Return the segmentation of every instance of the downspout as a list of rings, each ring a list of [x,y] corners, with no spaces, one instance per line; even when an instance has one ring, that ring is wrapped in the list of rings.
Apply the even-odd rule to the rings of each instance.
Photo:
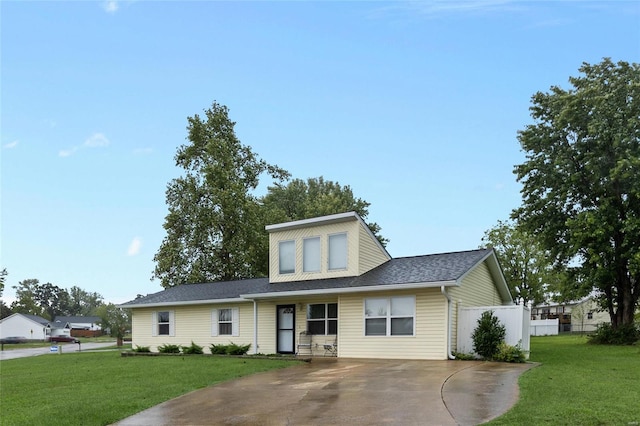
[[[254,354],[258,354],[258,339],[257,322],[258,318],[257,303],[255,299],[253,301],[253,340]]]
[[[452,317],[451,313],[452,307],[452,300],[446,291],[445,286],[441,286],[441,292],[447,300],[447,358],[454,361],[455,357],[451,351],[451,345],[452,323]]]

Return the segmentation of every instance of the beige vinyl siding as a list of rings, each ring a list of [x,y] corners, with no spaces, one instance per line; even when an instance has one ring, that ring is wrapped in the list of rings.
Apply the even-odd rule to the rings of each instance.
[[[272,354],[277,352],[276,344],[277,324],[277,319],[276,306],[280,304],[287,304],[283,302],[262,301],[257,303],[258,318],[257,321],[258,345],[257,352],[263,354]]]
[[[338,345],[338,353],[339,357],[443,360],[447,358],[446,348],[447,340],[446,326],[447,308],[446,300],[439,289],[421,289],[396,292],[383,292],[361,293],[341,296],[339,300]],[[364,299],[370,297],[394,297],[397,296],[416,296],[415,336],[365,336],[364,329]]]
[[[503,302],[495,285],[489,269],[485,261],[478,265],[463,278],[460,286],[452,287],[448,287],[447,290],[452,300],[452,309],[451,313],[452,319],[452,330],[451,337],[452,351],[455,351],[457,346],[457,319],[458,309],[462,307],[485,306],[495,306],[502,305]]]
[[[270,244],[269,271],[270,282],[283,282],[351,276],[355,276],[358,272],[359,246],[358,220],[318,226],[312,226],[290,230],[270,232],[269,237]],[[328,270],[328,235],[347,232],[347,268],[342,270]],[[303,238],[320,237],[321,257],[320,262],[321,268],[320,272],[303,272]],[[296,253],[295,272],[288,274],[279,274],[279,241],[295,241]]]
[[[389,256],[381,247],[375,239],[372,239],[370,232],[360,223],[359,230],[359,266],[358,275],[363,274],[389,260]]]
[[[136,346],[149,346],[152,351],[157,351],[157,347],[165,344],[190,345],[192,341],[197,344],[204,347],[205,353],[209,353],[209,347],[212,343],[221,344],[227,344],[231,342],[243,345],[253,342],[253,303],[235,303],[233,304],[199,305],[158,307],[152,308],[138,308],[132,309],[132,344]],[[239,336],[223,335],[212,337],[212,309],[233,308],[239,308]],[[159,311],[174,311],[174,336],[161,335],[153,336],[153,325],[152,314]]]

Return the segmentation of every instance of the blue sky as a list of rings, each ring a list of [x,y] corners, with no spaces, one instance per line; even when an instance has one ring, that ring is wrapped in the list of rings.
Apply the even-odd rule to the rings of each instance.
[[[158,281],[151,281],[153,258],[164,236],[165,185],[180,173],[172,161],[178,146],[186,142],[186,117],[201,113],[215,101],[228,106],[238,137],[264,159],[291,172],[294,178],[322,177],[351,187],[356,195],[371,203],[369,220],[379,223],[393,257],[478,248],[483,233],[520,204],[519,186],[511,170],[525,159],[517,141],[517,131],[530,123],[530,96],[553,85],[568,87],[568,77],[577,75],[582,62],[598,63],[603,57],[640,63],[640,1],[454,1],[409,2],[268,2],[169,1],[51,2],[1,2],[1,265],[10,272],[3,299],[13,301],[13,285],[31,277],[66,288],[75,286],[102,294],[107,301],[118,303],[161,289]]]

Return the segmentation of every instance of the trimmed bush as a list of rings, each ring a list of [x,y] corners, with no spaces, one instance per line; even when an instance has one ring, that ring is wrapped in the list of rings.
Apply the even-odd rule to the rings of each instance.
[[[209,347],[212,354],[227,355],[245,355],[249,350],[252,344],[242,345],[238,345],[234,343],[231,343],[227,345],[219,344],[213,344]]]
[[[472,333],[473,349],[476,353],[485,359],[493,359],[494,355],[498,353],[500,344],[503,342],[506,334],[506,330],[497,317],[493,315],[493,311],[484,311],[478,321],[477,326]]]
[[[131,349],[135,352],[144,353],[150,353],[150,347],[148,346],[139,346],[135,345],[135,347]]]
[[[462,353],[456,352],[451,353],[453,354],[456,360],[476,360],[476,357],[472,354]]]
[[[624,325],[620,326],[615,330],[610,323],[602,323],[599,324],[595,334],[590,336],[589,337],[588,343],[593,344],[629,345],[634,344],[640,340],[640,331],[636,324]]]
[[[165,344],[158,347],[158,351],[161,353],[180,353],[180,347],[179,345]]]
[[[185,354],[203,354],[203,347],[196,344],[192,341],[190,346],[182,346],[182,353]]]

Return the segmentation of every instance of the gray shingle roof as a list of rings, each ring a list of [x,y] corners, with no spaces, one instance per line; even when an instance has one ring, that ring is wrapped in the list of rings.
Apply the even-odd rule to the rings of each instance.
[[[491,253],[492,249],[479,249],[470,251],[436,254],[392,259],[360,276],[277,283],[269,283],[268,278],[258,278],[235,281],[182,285],[127,302],[119,306],[125,308],[129,306],[169,304],[179,302],[193,302],[209,300],[236,299],[246,295],[276,295],[283,292],[300,292],[318,290],[334,290],[354,288],[358,287],[396,285],[418,283],[436,283],[457,281],[474,266],[483,260]]]
[[[72,323],[95,323],[101,321],[100,317],[94,316],[56,316],[54,321],[58,321]]]
[[[36,315],[28,314],[20,314],[22,315],[33,321],[34,321],[43,325],[45,325],[49,323],[49,320],[46,319]]]

